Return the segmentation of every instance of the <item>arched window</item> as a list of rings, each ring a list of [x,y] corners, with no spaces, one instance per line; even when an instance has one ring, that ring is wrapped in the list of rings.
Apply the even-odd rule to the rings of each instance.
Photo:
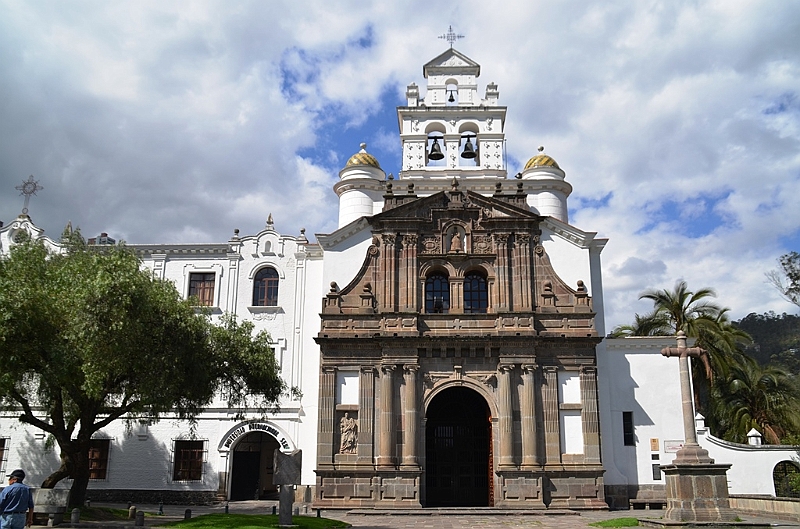
[[[448,277],[444,274],[440,273],[435,273],[426,278],[425,289],[425,313],[447,313],[450,305],[450,297]]]
[[[479,273],[475,272],[471,272],[465,276],[464,285],[464,313],[486,313],[488,306],[488,296],[486,278]]]
[[[277,271],[270,267],[260,269],[255,276],[253,291],[253,306],[278,306],[278,293],[279,277]]]

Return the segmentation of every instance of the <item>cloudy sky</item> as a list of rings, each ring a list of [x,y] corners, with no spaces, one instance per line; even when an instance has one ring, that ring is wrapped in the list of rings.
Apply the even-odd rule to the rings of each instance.
[[[800,1],[587,1],[429,2],[231,1],[156,2],[0,0],[0,219],[8,223],[22,210],[23,198],[16,189],[30,174],[44,187],[30,202],[30,217],[55,238],[69,220],[90,237],[102,231],[133,243],[225,241],[237,227],[244,234],[258,232],[271,212],[282,233],[326,233],[336,229],[336,197],[331,189],[344,162],[364,140],[387,172],[399,172],[400,152],[395,111],[409,82],[423,85],[421,66],[448,47],[438,37],[450,26],[465,37],[455,47],[482,65],[479,94],[488,81],[499,84],[501,104],[506,105],[509,173],[514,175],[541,144],[558,161],[575,189],[569,200],[571,224],[611,239],[603,254],[608,329],[649,308],[637,296],[645,287],[669,288],[681,277],[693,288],[713,287],[737,319],[751,312],[796,312],[764,279],[780,254],[800,247]]]

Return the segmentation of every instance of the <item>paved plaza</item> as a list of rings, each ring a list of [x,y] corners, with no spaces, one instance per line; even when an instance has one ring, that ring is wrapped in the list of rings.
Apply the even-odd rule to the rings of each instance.
[[[521,528],[587,529],[592,522],[623,517],[660,518],[664,512],[659,510],[611,511],[527,511],[524,515],[496,509],[465,509],[423,509],[415,511],[359,510],[324,510],[320,512],[323,517],[345,521],[354,527],[368,529],[445,529],[468,528],[508,529]],[[191,509],[192,517],[204,514],[224,512],[224,506],[188,506],[164,505],[164,516],[146,516],[144,525],[151,527],[169,521],[183,519],[186,509]],[[274,501],[243,501],[229,503],[229,513],[258,514],[271,514]],[[65,523],[62,527],[80,527],[98,529],[133,529],[133,522],[84,522],[76,525]],[[776,527],[800,527],[800,523],[744,515],[740,515],[744,521],[768,523]],[[158,505],[143,505],[138,508],[148,513],[158,513]],[[317,512],[297,503],[301,513],[308,511],[307,515],[314,516]],[[103,507],[126,508],[126,505],[96,504]]]

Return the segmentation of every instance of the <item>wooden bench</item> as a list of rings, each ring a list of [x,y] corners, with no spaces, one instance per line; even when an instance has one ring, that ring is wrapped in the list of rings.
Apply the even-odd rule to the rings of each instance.
[[[635,498],[629,500],[630,507],[634,510],[639,509],[651,510],[652,509],[664,509],[667,503],[665,498]]]
[[[54,526],[63,522],[65,512],[67,508],[70,490],[61,488],[57,489],[46,489],[39,488],[33,489],[34,499],[34,521],[39,523],[43,522],[50,526]]]

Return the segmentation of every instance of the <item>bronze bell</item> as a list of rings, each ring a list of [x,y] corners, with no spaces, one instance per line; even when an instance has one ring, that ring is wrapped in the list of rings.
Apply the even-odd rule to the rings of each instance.
[[[472,144],[469,136],[468,136],[462,152],[460,157],[467,159],[472,159],[476,158],[476,153]]]
[[[455,100],[454,96],[453,91],[449,91],[449,97],[448,101],[451,103],[455,102]]]
[[[442,153],[436,137],[433,138],[433,143],[430,150],[428,157],[431,160],[440,160],[444,158],[444,154]]]

